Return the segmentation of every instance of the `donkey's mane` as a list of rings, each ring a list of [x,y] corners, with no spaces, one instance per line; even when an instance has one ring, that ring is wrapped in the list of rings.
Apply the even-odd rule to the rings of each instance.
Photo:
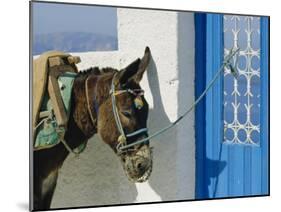
[[[117,70],[109,67],[103,68],[101,69],[97,67],[92,67],[85,69],[79,72],[77,77],[86,77],[92,74],[96,75],[100,75],[108,73],[113,73],[117,72]]]
[[[76,89],[81,90],[79,89],[84,89],[84,84],[86,79],[91,75],[98,76],[105,75],[111,73],[116,73],[118,70],[108,67],[100,69],[101,68],[95,67],[92,67],[85,69],[78,72],[78,75],[77,75],[75,80],[74,87],[76,87]]]

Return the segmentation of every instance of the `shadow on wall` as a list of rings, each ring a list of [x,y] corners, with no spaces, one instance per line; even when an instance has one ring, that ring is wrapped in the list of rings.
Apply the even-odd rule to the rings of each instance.
[[[149,183],[153,190],[160,196],[163,201],[172,200],[176,200],[177,193],[176,170],[176,146],[175,142],[176,134],[175,128],[173,128],[168,131],[154,138],[150,141],[150,145],[154,147],[153,152],[153,165],[154,163],[152,174],[149,179]],[[148,81],[150,90],[151,90],[153,101],[154,106],[149,112],[149,116],[148,127],[150,132],[154,132],[170,124],[171,123],[164,109],[163,101],[161,95],[157,68],[152,56],[147,72]]]

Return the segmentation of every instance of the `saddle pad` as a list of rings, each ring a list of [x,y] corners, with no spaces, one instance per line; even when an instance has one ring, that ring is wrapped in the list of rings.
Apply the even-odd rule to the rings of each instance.
[[[33,61],[33,70],[32,74],[33,82],[33,98],[32,113],[32,117],[33,137],[34,135],[34,130],[38,120],[39,110],[40,110],[43,99],[44,94],[47,86],[46,86],[48,79],[48,75],[49,63],[48,65],[49,58],[58,56],[64,58],[62,57],[66,57],[70,56],[69,54],[59,51],[50,51],[43,54],[38,58]]]
[[[56,117],[49,117],[49,118],[45,120],[39,128],[38,128],[34,146],[36,148],[34,149],[42,148],[51,147],[59,143],[59,136],[57,124],[55,118]],[[63,102],[68,118],[70,113],[71,107],[71,96],[73,83],[75,78],[77,74],[71,72],[67,72],[58,77],[58,81]],[[45,93],[40,111],[48,111],[50,115],[52,110],[53,110],[52,106],[51,101],[47,92],[45,92]]]

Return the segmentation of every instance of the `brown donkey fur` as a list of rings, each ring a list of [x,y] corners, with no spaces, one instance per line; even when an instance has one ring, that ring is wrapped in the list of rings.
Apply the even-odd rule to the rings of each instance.
[[[120,135],[114,119],[110,94],[111,83],[114,75],[116,74],[115,81],[116,90],[125,89],[140,89],[139,83],[149,63],[150,57],[150,49],[146,47],[144,55],[142,59],[138,59],[125,68],[120,71],[110,68],[99,69],[95,67],[79,73],[74,82],[72,93],[71,111],[68,123],[68,128],[65,137],[66,143],[73,149],[88,141],[94,134],[98,133],[104,142],[108,144],[116,154],[117,139]],[[49,209],[50,207],[58,176],[58,171],[69,153],[61,142],[54,147],[49,149],[34,151],[33,155],[34,165],[33,171],[34,171],[34,199],[33,210]],[[149,147],[149,142],[134,146],[131,150],[120,155],[119,156],[123,165],[124,170],[130,180],[137,182],[144,182],[149,176],[152,169],[152,160],[151,151]],[[149,107],[143,96],[141,97],[143,102],[143,106],[140,110],[133,106],[135,96],[129,93],[126,93],[116,96],[116,104],[124,131],[128,133],[133,132],[141,128],[145,128],[147,120]],[[92,122],[87,106],[85,83],[87,79],[89,103],[91,112],[94,117]],[[127,141],[129,143],[143,138],[148,135],[145,133],[135,136]]]

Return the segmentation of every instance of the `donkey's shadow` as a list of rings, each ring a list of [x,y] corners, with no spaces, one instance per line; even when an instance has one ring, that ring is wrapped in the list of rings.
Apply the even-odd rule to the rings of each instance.
[[[162,134],[151,139],[150,143],[153,148],[153,169],[151,177],[149,179],[149,183],[153,190],[160,196],[162,201],[169,200],[176,200],[176,175],[175,177],[176,169],[176,161],[177,147],[175,144],[175,139],[176,135],[175,128],[173,128],[168,131]],[[157,67],[152,56],[148,69],[147,74],[148,84],[151,91],[153,102],[153,108],[150,109],[149,113],[148,128],[150,133],[154,133],[156,131],[172,123],[169,118],[165,111],[162,96],[160,90],[160,86],[158,74]],[[173,101],[171,98],[169,101]]]

